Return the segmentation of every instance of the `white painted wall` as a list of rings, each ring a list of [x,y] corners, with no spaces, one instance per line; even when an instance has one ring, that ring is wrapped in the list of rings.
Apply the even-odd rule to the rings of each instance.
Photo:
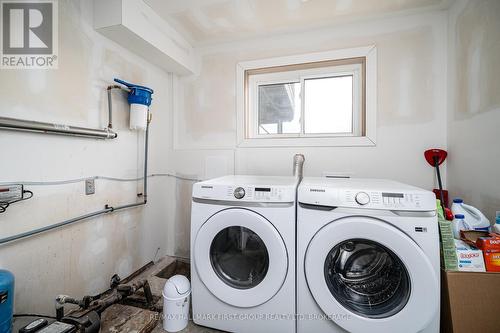
[[[499,136],[500,114],[500,0],[460,0],[450,9],[449,26],[449,84],[448,135],[449,155],[448,174],[450,191],[453,196],[463,197],[465,202],[473,205],[480,209],[494,222],[495,211],[500,211],[500,159]]]
[[[174,88],[175,99],[173,128],[175,149],[172,153],[177,171],[189,169],[190,173],[205,178],[230,173],[266,175],[289,175],[292,170],[292,156],[296,153],[303,153],[306,157],[305,176],[320,176],[324,173],[340,173],[360,177],[390,178],[429,189],[434,187],[434,172],[424,159],[423,152],[430,147],[446,148],[446,111],[447,11],[437,11],[429,13],[339,26],[328,29],[289,34],[225,44],[219,44],[199,49],[201,56],[201,75],[175,79]],[[378,94],[377,147],[330,147],[236,148],[236,64],[242,61],[368,45],[376,44],[378,53]],[[227,167],[209,175],[205,169],[211,169],[215,157]],[[189,214],[189,207],[176,207],[176,216],[182,216],[186,224]],[[177,244],[176,249],[183,254],[188,250]],[[187,190],[184,200],[189,200]],[[446,176],[446,164],[442,172]],[[175,224],[184,223],[176,219]]]
[[[0,70],[0,115],[4,116],[90,127],[103,128],[107,125],[107,102],[105,88],[115,77],[152,87],[155,91],[153,95],[150,149],[150,173],[167,172],[169,160],[166,153],[171,143],[171,108],[171,76],[115,44],[96,32],[92,26],[92,0],[59,1],[59,70]],[[78,297],[103,291],[108,287],[110,277],[115,273],[126,276],[154,258],[173,251],[173,242],[168,246],[166,217],[173,207],[165,195],[175,183],[170,178],[151,178],[148,207],[132,209],[96,218],[31,238],[0,246],[0,267],[10,270],[16,275],[15,313],[35,313],[54,314],[53,299],[57,294],[64,293]],[[125,95],[115,90],[113,98],[115,128],[118,133],[118,139],[107,141],[15,132],[0,131],[0,181],[16,181],[23,180],[46,181],[100,175],[119,177],[142,177],[143,149],[143,134],[128,130],[128,108]],[[84,196],[84,183],[48,187],[34,186],[26,187],[34,192],[34,198],[11,206],[6,213],[0,214],[0,238],[50,224],[85,213],[101,209],[107,204],[116,205],[137,201],[136,194],[142,191],[142,182],[121,183],[97,180],[95,196]]]

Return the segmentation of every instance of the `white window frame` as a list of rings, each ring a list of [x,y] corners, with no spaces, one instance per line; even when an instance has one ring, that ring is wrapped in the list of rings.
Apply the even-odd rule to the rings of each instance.
[[[376,63],[376,46],[371,46],[307,54],[242,62],[237,64],[237,131],[238,147],[277,147],[306,146],[374,146],[376,142],[376,112],[377,108],[376,89],[377,76]],[[361,87],[353,90],[353,129],[361,129],[360,122],[364,121],[363,132],[353,130],[351,133],[283,134],[258,134],[258,85],[297,82],[303,87],[305,79],[333,77],[343,75],[353,75],[353,87]],[[298,65],[318,62],[350,59],[365,57],[364,80],[364,107],[355,103],[360,103],[363,86],[358,83],[361,79],[361,64],[351,64],[328,67],[301,69],[290,71],[275,72],[253,75],[247,78],[246,71],[293,65]],[[304,129],[304,98],[301,98],[301,110],[302,114],[301,133]]]

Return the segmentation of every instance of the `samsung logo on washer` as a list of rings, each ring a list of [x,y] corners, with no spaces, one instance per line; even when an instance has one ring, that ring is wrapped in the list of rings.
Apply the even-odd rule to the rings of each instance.
[[[58,25],[57,2],[49,0],[41,1],[13,1],[1,0],[0,15],[2,22],[1,27],[2,31],[1,36],[2,48],[0,69],[57,69],[58,65],[58,33]]]
[[[324,189],[310,189],[310,192],[323,192],[323,193],[327,191]]]

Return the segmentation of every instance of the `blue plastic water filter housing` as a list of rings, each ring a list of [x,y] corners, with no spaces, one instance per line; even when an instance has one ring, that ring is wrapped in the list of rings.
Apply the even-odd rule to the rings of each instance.
[[[130,123],[129,128],[135,130],[145,130],[147,126],[148,109],[151,104],[153,91],[152,89],[144,86],[129,83],[120,79],[115,78],[114,81],[123,85],[127,87],[129,91],[127,100],[130,105]]]
[[[8,332],[12,332],[13,307],[14,293],[14,275],[10,272],[6,270],[0,269],[0,333]]]

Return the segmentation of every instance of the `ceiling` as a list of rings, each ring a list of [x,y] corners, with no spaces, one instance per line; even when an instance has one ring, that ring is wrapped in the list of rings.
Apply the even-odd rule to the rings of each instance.
[[[345,22],[355,21],[406,14],[413,12],[447,8],[453,0],[143,0],[158,14],[167,21],[180,33],[195,46],[232,41],[278,33],[307,30]]]

